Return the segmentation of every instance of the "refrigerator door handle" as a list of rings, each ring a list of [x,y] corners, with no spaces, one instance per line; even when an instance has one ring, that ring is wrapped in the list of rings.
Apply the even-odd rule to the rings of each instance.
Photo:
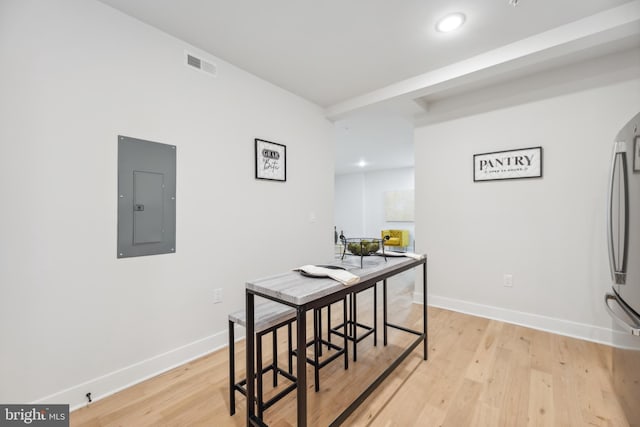
[[[613,217],[612,213],[613,205],[613,189],[615,172],[615,168],[617,161],[617,146],[614,146],[614,151],[612,157],[612,163],[610,169],[610,177],[607,198],[607,207],[606,211],[607,225],[607,237],[610,271],[615,284],[615,255],[613,247]]]
[[[609,255],[610,270],[614,284],[624,285],[626,281],[627,260],[629,200],[627,171],[626,142],[615,142],[613,152],[609,187],[607,217],[607,235]],[[618,240],[614,243],[614,191],[621,189],[618,187],[622,187],[622,203],[618,198],[618,217],[622,214],[624,219],[622,224],[617,224]],[[618,186],[614,187],[616,180],[616,174],[618,174]]]
[[[610,315],[624,330],[632,335],[636,336],[640,336],[640,320],[632,313],[629,310],[619,299],[616,295],[610,293],[606,293],[604,298],[605,306]],[[615,301],[615,303],[627,316],[633,324],[631,324],[620,317],[620,315],[613,309],[609,303],[609,301]]]

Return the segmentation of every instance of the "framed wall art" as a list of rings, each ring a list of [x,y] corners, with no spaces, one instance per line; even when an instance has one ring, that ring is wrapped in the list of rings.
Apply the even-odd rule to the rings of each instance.
[[[414,197],[415,190],[399,190],[397,191],[392,191],[384,192],[384,200],[385,220],[389,222],[414,222],[414,208],[415,204]]]
[[[474,171],[473,178],[475,182],[513,179],[536,178],[542,177],[543,166],[542,159],[543,152],[542,147],[533,147],[520,149],[478,154],[473,155]]]
[[[260,139],[255,139],[255,178],[258,179],[286,182],[286,146]]]

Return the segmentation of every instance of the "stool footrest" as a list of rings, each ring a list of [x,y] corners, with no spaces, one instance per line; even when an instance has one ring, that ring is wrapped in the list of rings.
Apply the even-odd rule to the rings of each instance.
[[[263,374],[269,371],[274,371],[274,374],[280,375],[288,380],[292,382],[292,383],[273,397],[265,402],[262,403],[263,411],[274,404],[289,393],[294,390],[297,386],[297,378],[285,370],[279,368],[275,368],[272,364],[262,371]],[[233,385],[234,389],[238,391],[246,397],[247,396],[246,383],[247,382],[246,378]],[[260,401],[257,397],[255,401]]]
[[[345,354],[345,350],[341,350],[328,357],[324,360],[319,362],[319,367],[321,368],[325,366],[344,354]],[[315,360],[307,358],[308,363],[312,364],[313,365],[315,364]]]
[[[323,367],[329,363],[345,353],[345,349],[339,346],[334,343],[321,339],[319,341],[319,345],[324,345],[336,351],[335,353],[324,360],[319,362],[319,367]],[[307,361],[310,365],[315,366],[315,359],[307,357]],[[310,347],[314,345],[313,341],[307,342],[307,347]],[[297,349],[293,349],[293,354],[297,356]]]
[[[354,324],[359,328],[364,329],[367,331],[360,334],[356,334],[356,337],[347,334],[347,339],[351,341],[359,342],[367,337],[375,331],[374,327],[359,323]],[[338,336],[343,337],[344,333],[340,330],[344,328],[344,323],[330,329],[330,333]],[[348,323],[350,325],[354,323],[350,320]]]

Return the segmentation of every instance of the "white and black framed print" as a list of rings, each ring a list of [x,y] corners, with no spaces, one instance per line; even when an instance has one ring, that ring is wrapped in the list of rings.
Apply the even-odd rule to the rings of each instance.
[[[286,181],[286,146],[260,139],[255,139],[255,175],[256,179],[272,180],[277,181]]]
[[[635,135],[634,144],[634,154],[633,171],[636,172],[640,172],[640,135],[636,136]]]
[[[478,154],[473,155],[474,167],[474,182],[513,179],[536,178],[542,177],[542,169],[543,165],[542,160],[542,147],[534,147],[520,149]]]

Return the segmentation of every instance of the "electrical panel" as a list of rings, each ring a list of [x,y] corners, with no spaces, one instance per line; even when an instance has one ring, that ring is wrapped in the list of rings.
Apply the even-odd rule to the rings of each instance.
[[[170,253],[174,253],[176,249],[176,146],[122,136],[118,136],[118,230],[117,257],[121,258]]]

